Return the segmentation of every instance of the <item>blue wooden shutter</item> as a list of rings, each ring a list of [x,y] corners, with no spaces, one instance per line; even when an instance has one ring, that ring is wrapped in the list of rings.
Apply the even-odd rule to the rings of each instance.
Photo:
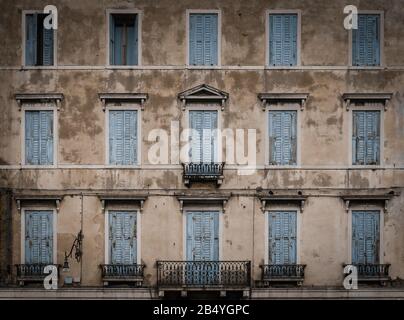
[[[380,223],[380,215],[379,211],[352,211],[352,264],[372,264],[379,263],[379,245]]]
[[[133,19],[133,24],[129,24],[127,28],[127,38],[128,36],[127,43],[127,65],[137,65],[138,63],[138,16],[134,14]]]
[[[111,14],[110,38],[110,42],[112,45],[112,50],[113,50],[111,58],[112,62],[111,64],[114,65],[123,65],[124,63],[122,57],[123,57],[122,50],[123,25],[119,23],[118,24],[118,19],[112,15]]]
[[[112,14],[108,17],[110,18],[109,23],[109,43],[110,65],[114,65],[115,63],[115,59],[114,55],[115,49],[115,24],[114,17]]]
[[[378,164],[380,160],[380,111],[353,111],[353,127],[352,144],[353,164],[359,165],[372,164]]]
[[[356,66],[371,66],[380,65],[380,16],[372,14],[358,14],[358,29],[352,29],[352,64]]]
[[[137,111],[131,110],[125,111],[121,110],[114,111],[110,111],[109,126],[109,152],[110,164],[123,165],[129,165],[136,164],[137,160]]]
[[[190,111],[190,125],[193,130],[191,138],[191,156],[192,162],[213,162],[217,160],[217,136],[214,130],[217,129],[217,124],[218,118],[217,111]]]
[[[190,14],[189,23],[190,23],[189,36],[189,63],[192,65],[217,65],[218,61],[218,14]]]
[[[192,131],[191,134],[191,161],[196,163],[201,162],[202,158],[202,150],[201,145],[203,130],[203,112],[201,111],[191,111],[189,112],[190,116],[190,123]]]
[[[136,212],[114,211],[109,212],[109,235],[110,257],[111,264],[136,264],[137,260],[137,229]]]
[[[297,64],[297,14],[271,14],[269,17],[269,65],[276,65],[291,66]]]
[[[49,264],[53,263],[53,215],[52,211],[26,211],[25,216],[25,264]]]
[[[283,165],[291,165],[296,164],[297,134],[296,124],[297,124],[297,111],[269,111],[269,136],[270,164]]]
[[[53,164],[53,111],[26,111],[25,117],[25,142],[26,164],[35,165],[49,165]]]
[[[43,49],[42,47],[43,53],[43,65],[46,66],[50,66],[54,64],[54,30],[52,29],[45,29],[43,26]]]
[[[269,264],[296,264],[296,211],[278,211],[276,212],[268,212],[268,226],[269,228],[268,233],[269,237],[268,241],[269,245]]]
[[[207,211],[195,211],[191,212],[187,212],[187,260],[192,261],[217,261],[219,258],[219,213],[216,211],[211,212]]]
[[[26,25],[25,54],[25,64],[28,66],[32,66],[37,64],[37,14],[27,14],[25,18]]]

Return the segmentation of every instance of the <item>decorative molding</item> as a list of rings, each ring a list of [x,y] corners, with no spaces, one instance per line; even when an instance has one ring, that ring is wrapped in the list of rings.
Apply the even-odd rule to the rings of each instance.
[[[177,198],[180,204],[180,211],[183,212],[184,208],[184,204],[190,203],[193,204],[204,204],[221,203],[223,208],[223,213],[225,213],[227,203],[230,197],[230,195],[226,196],[200,195],[195,196],[191,195],[184,195],[178,196],[177,194]]]
[[[270,201],[271,202],[296,203],[298,203],[300,208],[300,212],[303,213],[305,204],[306,201],[308,196],[296,195],[298,196],[290,195],[272,195],[268,196],[259,196],[259,198],[261,202],[261,209],[264,214],[266,210],[266,207]]]
[[[60,106],[61,102],[64,98],[63,94],[61,93],[19,93],[14,95],[19,107],[19,111],[21,111],[22,107],[23,104],[35,102],[43,103],[50,102],[54,102],[56,105],[58,111],[60,110]]]
[[[131,102],[140,104],[142,112],[144,109],[144,105],[146,101],[148,98],[148,94],[146,93],[99,93],[99,97],[102,102],[103,106],[103,110],[104,112],[108,103],[114,104],[118,104],[118,105],[123,102]]]
[[[262,103],[263,112],[264,110],[265,112],[267,103],[269,104],[274,103],[292,101],[299,102],[301,111],[303,111],[305,107],[307,99],[308,99],[309,95],[309,93],[259,93],[258,96]]]
[[[215,102],[220,104],[223,111],[226,102],[229,97],[229,93],[225,92],[213,87],[206,84],[202,84],[197,86],[179,93],[178,96],[179,99],[182,103],[182,109],[185,110],[187,102]]]
[[[24,205],[24,202],[37,202],[35,203],[44,202],[52,202],[55,204],[56,212],[59,213],[60,205],[60,204],[63,199],[63,195],[14,195],[14,199],[16,200],[18,213],[21,213],[21,210]]]
[[[347,213],[348,213],[351,207],[352,203],[369,203],[376,202],[383,203],[383,209],[386,214],[387,212],[388,201],[392,199],[395,194],[386,194],[384,195],[345,195],[341,196],[341,197],[345,204],[345,209]]]
[[[140,210],[138,210],[142,213],[144,205],[144,203],[147,199],[148,195],[99,195],[99,200],[100,198],[103,213],[105,213],[106,203],[109,202],[138,202],[140,206]]]
[[[344,93],[342,96],[346,110],[349,111],[350,105],[352,102],[359,101],[382,101],[384,105],[384,109],[387,110],[388,104],[388,103],[391,99],[393,94],[391,93]]]

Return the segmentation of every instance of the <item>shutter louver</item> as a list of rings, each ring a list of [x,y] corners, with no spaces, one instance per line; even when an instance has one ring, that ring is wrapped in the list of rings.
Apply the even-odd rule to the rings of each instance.
[[[379,251],[380,215],[379,211],[352,211],[352,264],[375,264],[379,262]]]

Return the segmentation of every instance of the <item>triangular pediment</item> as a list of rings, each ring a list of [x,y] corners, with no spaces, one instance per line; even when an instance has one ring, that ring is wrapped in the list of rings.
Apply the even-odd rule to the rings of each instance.
[[[216,100],[221,102],[222,101],[227,99],[229,94],[225,92],[213,87],[206,84],[202,84],[187,90],[180,93],[179,94],[178,96],[180,100],[210,100],[208,101]]]

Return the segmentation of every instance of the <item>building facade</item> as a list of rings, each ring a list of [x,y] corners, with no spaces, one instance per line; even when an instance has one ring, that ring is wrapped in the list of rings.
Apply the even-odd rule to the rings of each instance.
[[[152,298],[196,296],[254,298],[404,297],[404,134],[404,37],[402,1],[351,1],[358,11],[351,21],[355,29],[346,29],[345,1],[294,1],[57,1],[52,21],[44,11],[47,1],[0,2],[0,23],[3,42],[0,58],[0,132],[0,297],[83,297]],[[44,269],[48,265],[56,265],[59,290],[43,289]],[[344,266],[355,265],[359,282],[357,291],[344,289]]]

